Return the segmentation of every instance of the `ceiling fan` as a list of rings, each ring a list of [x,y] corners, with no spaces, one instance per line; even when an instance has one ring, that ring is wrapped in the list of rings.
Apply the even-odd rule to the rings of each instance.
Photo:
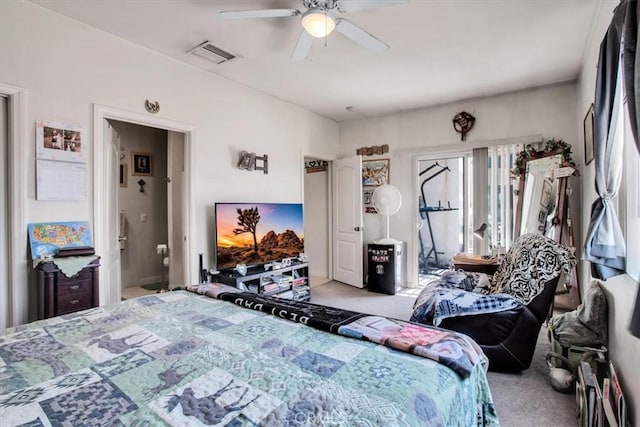
[[[290,17],[302,15],[301,22],[303,29],[291,57],[292,61],[300,61],[306,58],[311,48],[314,38],[322,38],[328,36],[334,29],[348,38],[372,52],[380,54],[387,50],[389,46],[369,33],[346,19],[335,17],[340,13],[352,12],[405,3],[409,0],[301,0],[307,11],[302,12],[296,9],[270,9],[254,10],[220,11],[221,17],[228,19],[244,19]]]

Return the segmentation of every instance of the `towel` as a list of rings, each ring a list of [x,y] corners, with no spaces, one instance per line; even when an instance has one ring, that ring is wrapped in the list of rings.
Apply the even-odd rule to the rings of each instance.
[[[66,257],[62,258],[54,258],[52,261],[65,276],[70,277],[74,276],[80,272],[84,268],[99,257],[96,255],[91,255],[89,256]]]

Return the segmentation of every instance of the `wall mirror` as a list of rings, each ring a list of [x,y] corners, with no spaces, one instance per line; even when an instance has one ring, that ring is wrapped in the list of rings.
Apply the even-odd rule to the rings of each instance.
[[[516,236],[528,233],[540,233],[570,248],[574,245],[573,233],[568,206],[568,182],[571,175],[577,174],[576,166],[571,157],[571,146],[563,141],[554,139],[547,141],[543,149],[537,150],[529,145],[517,155],[516,164],[511,173],[514,178],[519,178],[518,194],[514,232]],[[565,282],[562,287],[557,290],[554,303],[555,307],[572,310],[578,306],[581,300],[577,272],[575,267],[573,273],[565,277]],[[556,173],[560,169],[568,166],[565,173]]]
[[[557,237],[553,235],[553,228],[558,224],[558,217],[564,218],[563,212],[558,213],[559,205],[564,205],[564,199],[558,196],[565,191],[559,179],[555,178],[554,171],[563,166],[570,166],[575,167],[571,159],[571,149],[570,145],[561,140],[549,140],[543,149],[537,151],[533,146],[529,145],[517,156],[516,165],[512,171],[513,176],[520,179],[516,212],[515,231],[516,236],[528,233],[545,234],[552,238]]]
[[[535,159],[526,162],[526,170],[524,176],[524,188],[522,194],[522,207],[519,212],[521,217],[520,229],[519,234],[535,233],[543,234],[550,229],[552,214],[555,210],[558,193],[558,181],[553,178],[553,171],[562,165],[562,154],[555,154],[547,157]]]

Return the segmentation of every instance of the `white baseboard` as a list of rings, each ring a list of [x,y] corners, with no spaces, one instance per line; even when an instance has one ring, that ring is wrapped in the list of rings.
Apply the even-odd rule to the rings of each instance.
[[[310,276],[323,277],[329,277],[329,273],[327,269],[327,271],[322,271],[310,270]]]

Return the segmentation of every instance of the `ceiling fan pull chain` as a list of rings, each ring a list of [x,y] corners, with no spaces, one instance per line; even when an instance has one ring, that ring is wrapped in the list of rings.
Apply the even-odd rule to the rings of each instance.
[[[325,9],[325,29],[324,46],[326,49],[327,45],[327,41],[329,32],[328,29],[327,14],[328,16],[327,9]]]

